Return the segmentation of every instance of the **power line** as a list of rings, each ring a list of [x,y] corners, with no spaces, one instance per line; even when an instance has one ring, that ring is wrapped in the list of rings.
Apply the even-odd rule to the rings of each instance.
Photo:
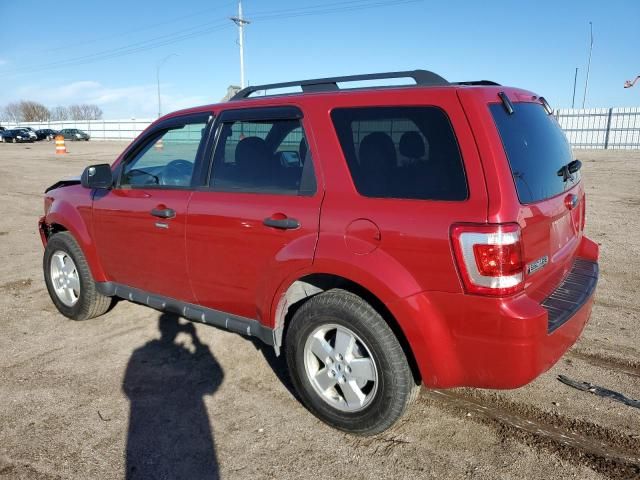
[[[210,22],[171,33],[108,50],[47,64],[19,67],[10,71],[4,71],[0,77],[6,77],[12,75],[19,75],[53,69],[87,64],[133,54],[209,34],[231,26],[227,23],[212,25]],[[366,2],[359,0],[336,3],[315,5],[299,8],[265,11],[253,18],[263,21],[270,21],[305,16],[321,15],[335,13],[339,13],[351,11],[421,2],[424,0],[405,0]],[[219,19],[227,22],[229,19]]]
[[[201,10],[177,17],[173,17],[172,19],[144,26],[139,26],[134,29],[126,30],[122,32],[112,34],[82,41],[82,46],[84,46],[102,41],[129,35],[152,29],[165,25],[178,23],[185,19],[197,16],[201,16],[206,13],[236,4],[232,1],[214,7]],[[45,52],[50,52],[62,50],[72,46],[76,48],[77,44],[67,44],[42,50]]]

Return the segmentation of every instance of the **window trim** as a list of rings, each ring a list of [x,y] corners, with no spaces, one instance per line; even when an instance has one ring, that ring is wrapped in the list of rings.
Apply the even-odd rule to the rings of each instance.
[[[375,200],[413,202],[439,202],[453,204],[458,204],[468,202],[471,198],[471,189],[466,166],[460,142],[454,125],[446,109],[439,105],[433,104],[378,104],[374,105],[360,105],[338,106],[330,109],[328,113],[335,138],[340,148],[340,153],[348,172],[351,185],[354,193],[364,199]],[[449,126],[459,154],[460,164],[462,171],[466,196],[462,199],[457,200],[422,198],[384,197],[368,196],[361,193],[358,189],[340,138],[333,115],[334,111],[347,110],[386,109],[395,109],[401,109],[431,108],[439,110],[443,115]]]
[[[234,108],[222,111],[217,114],[207,143],[206,153],[208,161],[203,164],[209,168],[200,172],[200,184],[194,189],[201,191],[229,194],[260,195],[274,195],[292,198],[300,197],[307,198],[315,197],[320,190],[317,164],[311,153],[309,130],[304,123],[304,117],[302,109],[295,105],[284,105],[280,106],[243,108]],[[315,192],[304,195],[292,195],[287,193],[220,190],[214,189],[211,184],[213,173],[215,154],[220,144],[222,129],[226,123],[245,122],[254,122],[285,121],[287,120],[298,120],[307,141],[308,150],[315,182]]]
[[[116,180],[114,185],[114,189],[126,190],[136,189],[169,190],[193,190],[197,183],[197,176],[199,174],[213,124],[213,112],[199,112],[184,115],[174,116],[152,125],[147,132],[133,143],[126,152],[122,160],[118,165],[114,176]],[[124,172],[124,167],[136,159],[138,154],[146,148],[151,143],[155,142],[162,135],[168,131],[181,126],[183,127],[195,123],[205,123],[205,131],[197,149],[191,181],[190,185],[186,186],[154,185],[140,185],[122,184],[122,180]]]

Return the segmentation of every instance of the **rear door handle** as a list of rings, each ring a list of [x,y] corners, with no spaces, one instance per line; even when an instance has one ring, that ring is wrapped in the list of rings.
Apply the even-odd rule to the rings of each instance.
[[[300,223],[297,219],[285,217],[286,218],[276,218],[270,217],[264,219],[263,224],[269,227],[280,229],[296,229],[300,227]]]
[[[173,218],[174,218],[176,214],[175,210],[174,210],[170,208],[155,208],[150,211],[153,216],[166,219]]]

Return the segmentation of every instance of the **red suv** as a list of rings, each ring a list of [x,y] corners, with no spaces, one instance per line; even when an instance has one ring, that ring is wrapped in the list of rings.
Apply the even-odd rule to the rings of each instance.
[[[598,274],[598,246],[584,235],[585,195],[579,167],[547,101],[533,93],[485,81],[450,83],[430,71],[412,71],[291,82],[245,88],[228,103],[192,108],[167,115],[151,125],[112,163],[87,167],[80,180],[60,181],[46,191],[45,212],[38,226],[45,246],[44,275],[51,298],[61,313],[77,321],[104,314],[115,296],[262,340],[285,354],[292,382],[305,406],[326,423],[353,433],[372,434],[388,428],[401,416],[422,383],[428,387],[518,388],[550,368],[577,339],[589,318]],[[416,85],[344,89],[345,83],[411,77]],[[276,93],[295,87],[299,93]]]

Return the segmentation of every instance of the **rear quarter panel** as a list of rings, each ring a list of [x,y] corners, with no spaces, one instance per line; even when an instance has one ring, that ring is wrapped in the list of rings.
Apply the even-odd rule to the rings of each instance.
[[[454,89],[429,88],[386,91],[373,91],[326,97],[309,98],[305,111],[314,126],[314,134],[320,160],[323,164],[326,184],[326,192],[322,207],[319,241],[314,264],[328,269],[332,264],[349,273],[349,265],[353,265],[353,276],[365,275],[382,285],[382,291],[374,292],[385,302],[405,297],[421,291],[430,290],[460,292],[461,286],[452,255],[449,234],[452,222],[486,222],[487,195],[479,157],[472,133]],[[360,195],[355,187],[330,116],[332,109],[371,106],[433,106],[441,108],[447,115],[454,129],[464,163],[469,195],[466,201],[442,201],[371,198]],[[369,254],[356,253],[346,240],[346,230],[351,223],[360,219],[367,219],[379,228],[380,237]]]

